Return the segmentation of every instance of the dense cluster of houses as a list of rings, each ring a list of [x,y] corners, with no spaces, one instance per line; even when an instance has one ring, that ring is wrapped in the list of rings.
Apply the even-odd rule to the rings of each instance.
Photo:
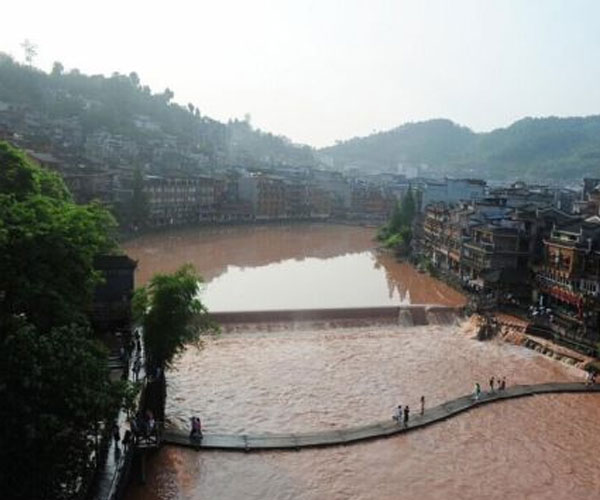
[[[226,222],[292,220],[326,220],[332,218],[357,218],[379,222],[385,221],[397,201],[399,194],[409,188],[406,179],[399,177],[388,183],[375,176],[368,178],[350,178],[338,172],[311,169],[301,170],[280,170],[265,172],[238,169],[229,171],[222,175],[181,178],[157,176],[147,176],[144,181],[144,190],[147,194],[149,209],[148,223],[152,226],[201,222]]]
[[[600,179],[585,179],[583,192],[576,198],[567,197],[559,190],[531,187],[518,183],[509,187],[486,189],[482,196],[458,202],[438,201],[427,204],[415,223],[413,245],[414,254],[424,257],[434,269],[449,280],[474,292],[480,302],[492,306],[525,307],[536,323],[550,329],[559,340],[579,349],[595,352],[600,341]]]

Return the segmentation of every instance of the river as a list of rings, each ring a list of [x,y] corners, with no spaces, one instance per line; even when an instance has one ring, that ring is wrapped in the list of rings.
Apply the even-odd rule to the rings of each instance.
[[[385,499],[408,498],[440,499],[521,498],[597,498],[600,491],[600,474],[595,460],[600,441],[597,431],[598,395],[558,395],[533,397],[486,406],[422,430],[383,440],[327,449],[261,453],[199,452],[165,447],[149,461],[148,482],[144,486],[132,484],[126,497],[130,500],[179,499]],[[473,332],[466,323],[420,327],[360,326],[314,330],[297,324],[269,331],[232,332],[207,340],[203,350],[189,349],[169,374],[167,411],[172,425],[186,426],[189,415],[201,414],[206,432],[279,432],[337,428],[388,419],[397,403],[410,404],[414,411],[422,394],[430,406],[469,392],[476,380],[486,386],[490,375],[507,376],[509,384],[582,379],[578,370],[523,348],[496,341],[482,343],[472,339]],[[314,294],[324,291],[318,264],[362,256],[353,263],[357,275],[378,274],[382,279],[369,278],[365,295],[377,293],[377,301],[410,301],[414,303],[456,303],[461,297],[446,287],[391,259],[372,253],[372,231],[360,227],[300,226],[183,231],[143,237],[127,244],[128,253],[138,259],[141,281],[147,280],[152,271],[168,271],[189,260],[208,279],[204,297],[209,297],[211,283],[240,268],[254,273],[288,265],[318,261],[310,280]],[[280,286],[255,284],[255,293],[266,295],[265,304],[277,309],[291,304],[267,297],[279,294]],[[305,305],[306,290],[286,296]],[[285,287],[295,288],[295,280],[286,275]],[[234,308],[242,309],[244,302],[237,302]],[[333,303],[323,294],[322,303]]]
[[[463,298],[452,289],[415,271],[411,266],[397,263],[392,256],[373,252],[373,229],[358,227],[318,224],[282,226],[276,225],[186,229],[148,235],[129,241],[124,245],[126,252],[137,261],[136,284],[145,284],[156,272],[172,272],[184,263],[191,263],[206,281],[201,300],[213,311],[240,310],[262,310],[294,308],[379,306],[406,303],[435,303],[449,305],[462,304]]]

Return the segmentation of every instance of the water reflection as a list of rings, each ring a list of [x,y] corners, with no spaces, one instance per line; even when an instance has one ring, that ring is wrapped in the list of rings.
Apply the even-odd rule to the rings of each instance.
[[[206,284],[203,294],[203,301],[212,311],[281,309],[292,308],[358,307],[420,303],[460,304],[463,300],[462,296],[444,285],[416,272],[413,267],[397,262],[393,256],[377,254],[374,250],[373,229],[319,224],[281,226],[249,226],[179,230],[140,237],[127,243],[125,248],[129,255],[138,260],[137,284],[145,284],[154,272],[170,272],[188,261],[205,277]]]

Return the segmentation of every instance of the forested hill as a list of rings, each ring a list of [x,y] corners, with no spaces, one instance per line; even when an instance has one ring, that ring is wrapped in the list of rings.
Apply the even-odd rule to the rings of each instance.
[[[105,164],[149,166],[153,170],[177,170],[190,172],[241,164],[245,166],[306,166],[316,164],[312,148],[293,144],[286,138],[252,128],[248,118],[222,123],[203,115],[195,104],[181,105],[174,102],[174,93],[169,88],[156,94],[133,72],[128,75],[115,73],[110,77],[99,75],[84,75],[76,69],[66,72],[60,63],[56,63],[50,73],[16,62],[9,56],[0,52],[0,132],[16,133],[25,139],[28,145],[37,146],[60,157],[81,156],[83,161],[87,160]]]
[[[600,176],[600,116],[564,118],[525,118],[505,128],[486,133],[475,133],[448,120],[441,119],[403,125],[390,131],[375,134],[362,138],[355,138],[321,150],[321,154],[332,159],[336,165],[355,166],[365,169],[377,170],[394,168],[398,164],[409,166],[427,165],[421,172],[434,175],[456,175],[503,179],[518,177],[526,180],[578,178],[587,175]]]

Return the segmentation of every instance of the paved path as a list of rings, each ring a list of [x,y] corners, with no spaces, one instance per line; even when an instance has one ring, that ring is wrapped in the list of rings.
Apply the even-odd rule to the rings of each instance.
[[[501,392],[483,393],[479,401],[474,401],[472,395],[463,396],[426,410],[423,416],[413,413],[407,426],[398,425],[391,417],[394,408],[390,408],[390,419],[385,421],[363,426],[307,433],[277,434],[205,434],[201,443],[191,441],[187,432],[174,429],[166,429],[163,436],[163,443],[197,449],[212,449],[246,451],[274,449],[285,450],[297,450],[301,448],[342,445],[370,439],[377,439],[418,429],[438,422],[483,405],[508,399],[544,394],[559,393],[600,393],[600,384],[589,386],[582,383],[547,383],[548,384],[512,386]],[[414,404],[413,412],[419,406]]]

